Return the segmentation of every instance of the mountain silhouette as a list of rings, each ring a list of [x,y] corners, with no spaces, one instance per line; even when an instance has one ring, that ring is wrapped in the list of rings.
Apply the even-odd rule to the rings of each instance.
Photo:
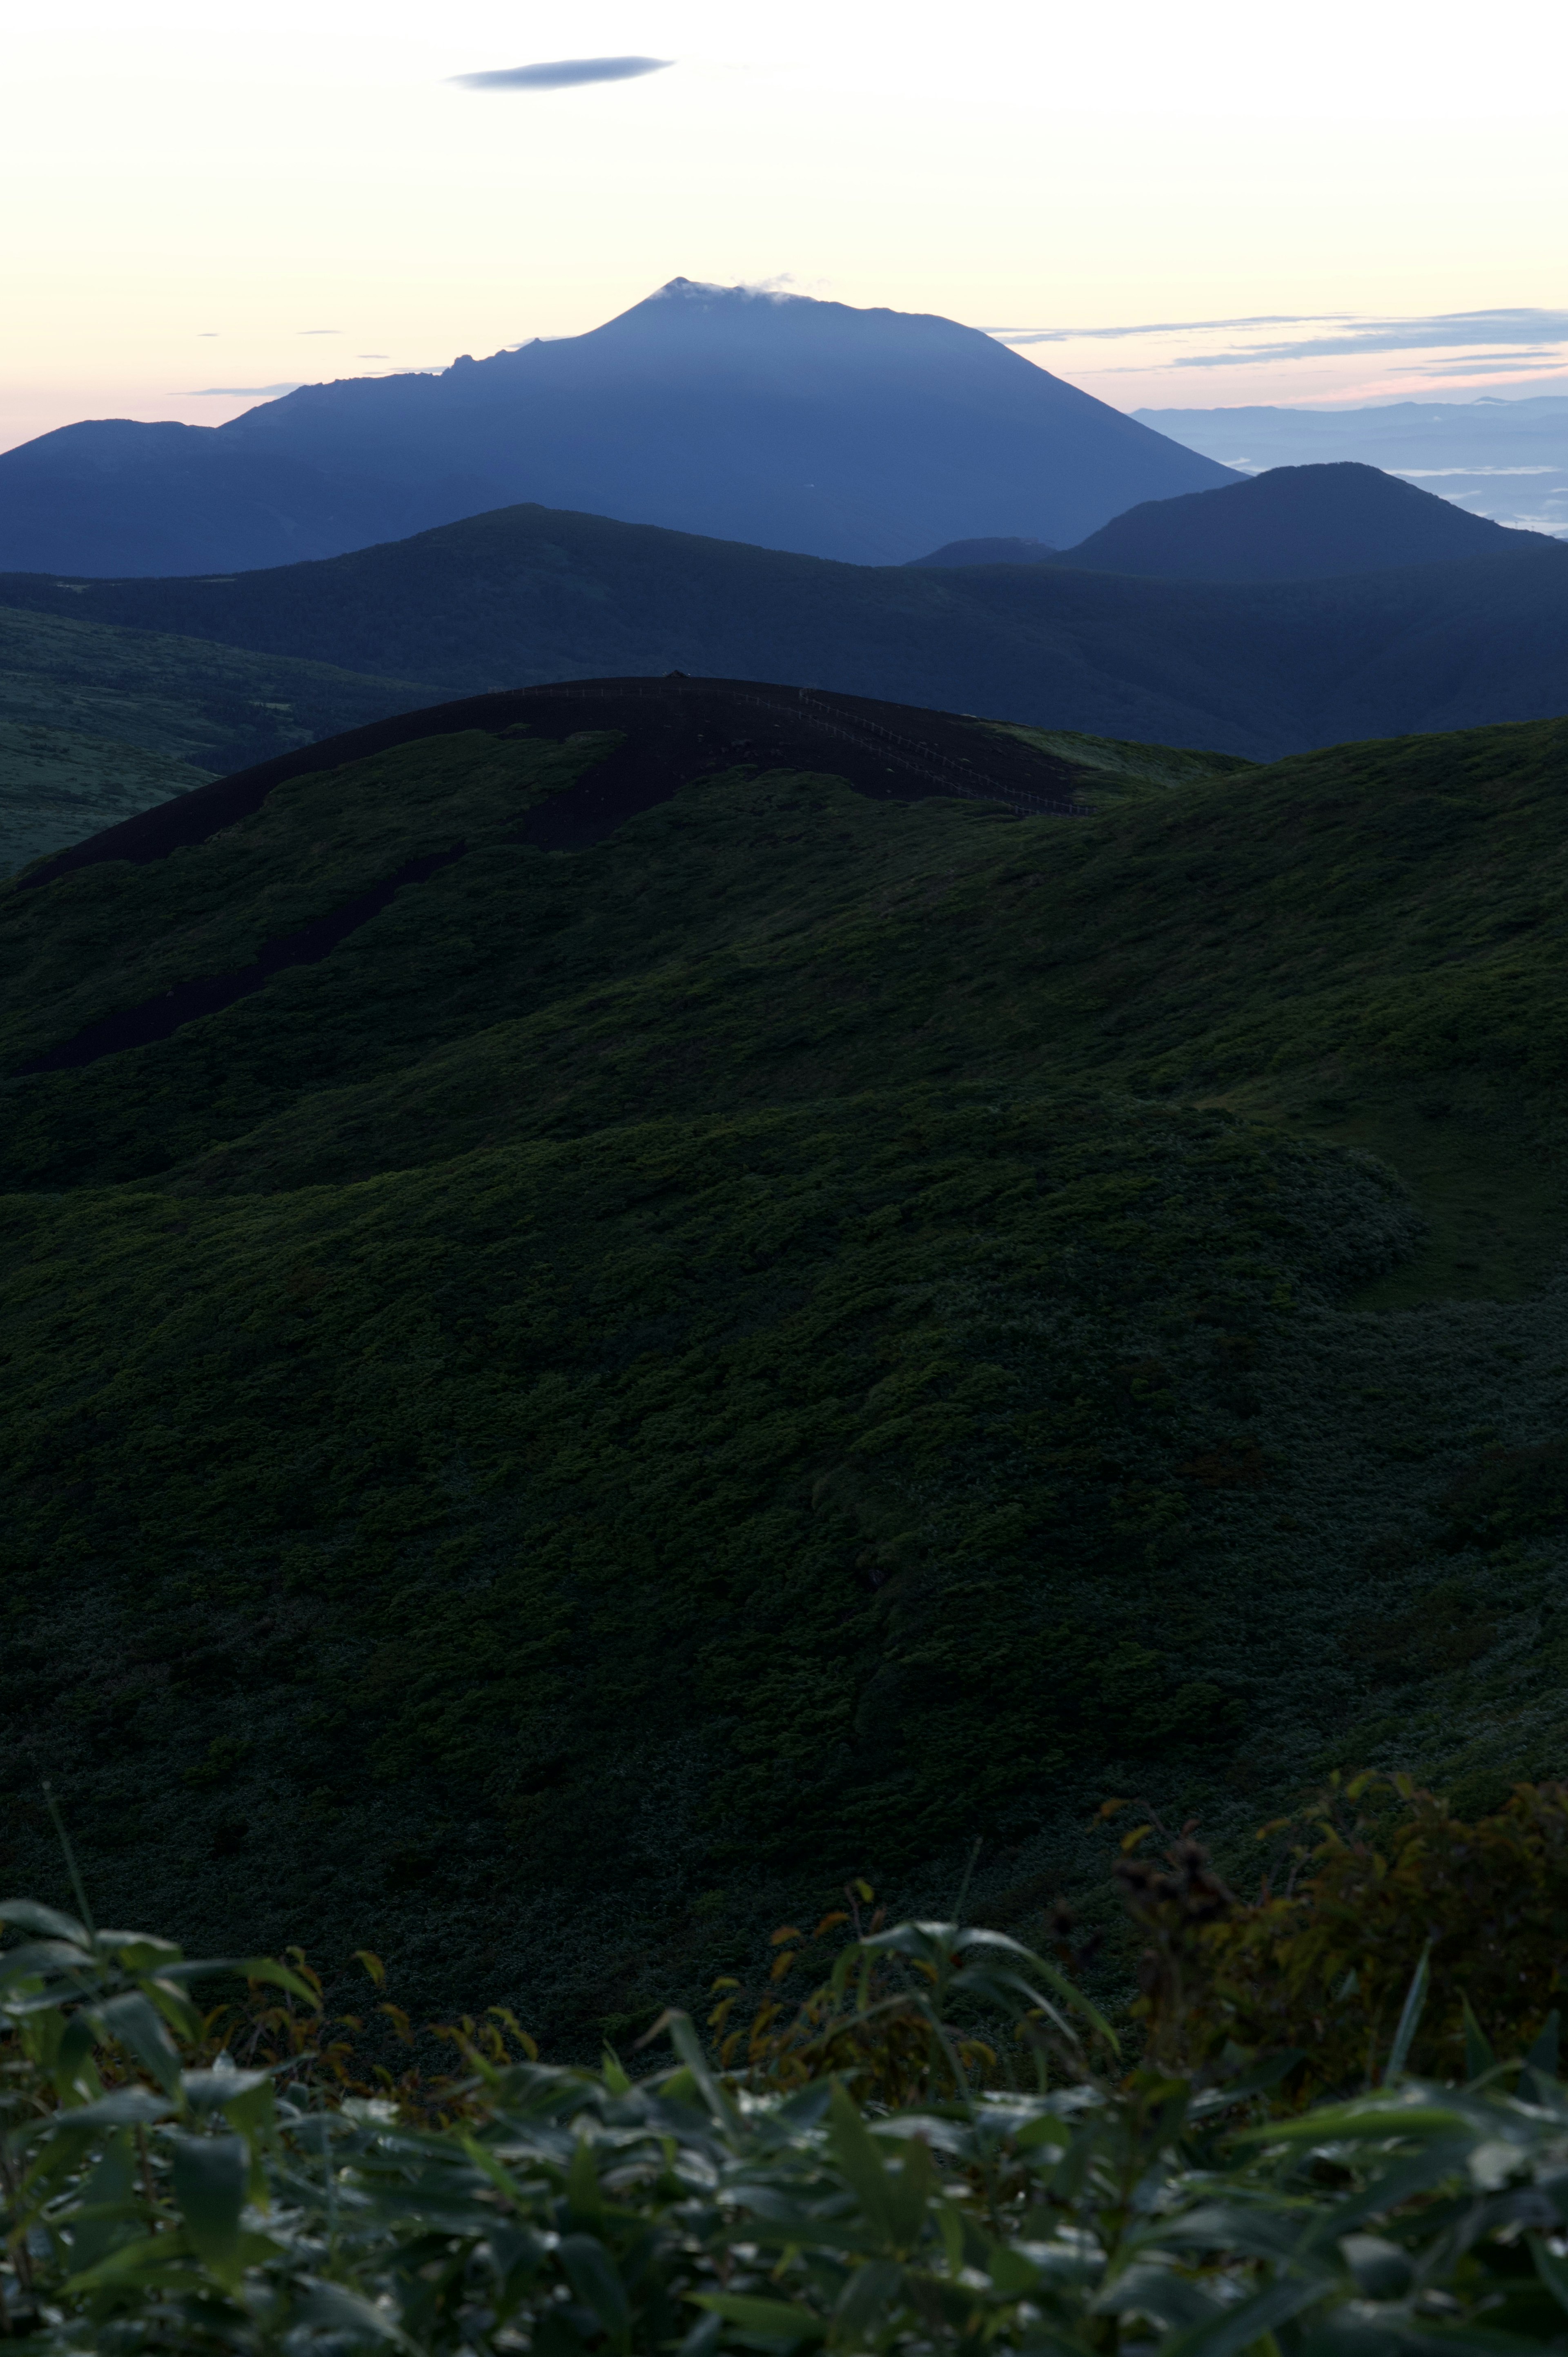
[[[1232,470],[1187,449],[1045,371],[982,332],[947,319],[678,280],[591,332],[456,362],[448,370],[306,386],[215,428],[112,420],[72,425],[0,455],[0,567],[95,576],[224,572],[337,554],[522,500],[864,564],[900,564],[960,536],[1021,536],[1065,545],[1133,505],[1232,482]]]
[[[1498,530],[1483,554],[1329,579],[1246,582],[1146,578],[1056,561],[965,568],[866,567],[521,505],[329,560],[220,577],[65,583],[52,576],[0,576],[0,607],[247,650],[456,695],[613,674],[758,678],[1017,722],[1267,759],[1341,740],[1544,717],[1568,709],[1568,550],[1547,537]]]
[[[1364,463],[1339,462],[1280,468],[1218,489],[1139,504],[1058,556],[1060,565],[1151,576],[1234,582],[1323,578],[1504,553],[1543,538],[1505,527]]]
[[[1058,553],[1051,544],[1036,540],[1014,537],[995,537],[953,541],[920,558],[910,560],[912,565],[956,567],[979,565],[1037,563]]]

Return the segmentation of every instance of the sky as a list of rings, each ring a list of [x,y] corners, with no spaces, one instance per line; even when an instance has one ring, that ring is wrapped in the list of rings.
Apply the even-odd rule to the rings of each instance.
[[[942,314],[1002,335],[1029,359],[1124,409],[1274,402],[1327,404],[1568,391],[1568,9],[1530,1],[1321,0],[1314,10],[1259,9],[1255,0],[1121,0],[1110,6],[803,0],[767,10],[709,0],[57,0],[9,16],[0,83],[0,448],[82,416],[221,421],[294,382],[422,366],[593,327],[678,274]]]

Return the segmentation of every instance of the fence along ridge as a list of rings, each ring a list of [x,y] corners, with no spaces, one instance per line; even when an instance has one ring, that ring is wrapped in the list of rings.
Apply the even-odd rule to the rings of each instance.
[[[875,721],[824,711],[811,690],[800,688],[796,695],[762,696],[752,691],[656,680],[607,687],[563,683],[542,683],[523,691],[525,695],[579,700],[602,700],[607,694],[654,698],[676,694],[806,716],[818,730],[863,746],[869,737],[881,741],[868,749],[884,750],[899,766],[928,778],[962,798],[1002,802],[1029,814],[1076,817],[1094,816],[1093,808],[1069,801],[1030,794],[1024,789],[987,782],[961,761],[936,748],[915,743]]]

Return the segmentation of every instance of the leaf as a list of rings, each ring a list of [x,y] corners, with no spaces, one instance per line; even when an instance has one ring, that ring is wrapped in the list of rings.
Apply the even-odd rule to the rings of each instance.
[[[1535,2233],[1526,2235],[1538,2276],[1563,2309],[1568,2312],[1568,2261],[1552,2254],[1542,2237]]]
[[[602,2051],[600,2074],[608,2092],[617,2096],[626,2095],[631,2092],[632,2083],[613,2048],[607,2041]]]
[[[834,2305],[832,2336],[837,2346],[875,2347],[882,2341],[897,2311],[908,2303],[905,2269],[894,2261],[874,2260],[862,2265],[848,2278]]]
[[[1390,2086],[1403,2074],[1410,2050],[1424,2007],[1430,1982],[1430,1958],[1433,1943],[1430,1936],[1424,1945],[1412,1978],[1383,2075],[1382,2084]]]
[[[713,2116],[725,2126],[735,2126],[737,2118],[735,2108],[715,2078],[688,2014],[677,2009],[667,2009],[637,2044],[643,2047],[662,2031],[666,2032]]]
[[[209,2269],[227,2288],[233,2288],[243,2268],[238,2260],[242,2214],[249,2170],[249,2155],[243,2139],[235,2134],[217,2136],[179,2136],[175,2140],[171,2174],[175,2195],[194,2249]]]
[[[328,2333],[354,2341],[391,2341],[410,2353],[410,2357],[419,2357],[413,2343],[396,2320],[362,2296],[338,2284],[317,2280],[309,2284],[308,2294],[299,2311],[302,2323],[322,2327]]]
[[[1219,2312],[1219,2304],[1189,2278],[1177,2274],[1173,2268],[1152,2264],[1133,2264],[1092,2301],[1092,2311],[1097,2314],[1140,2314],[1164,2327],[1181,2330],[1204,2324]]]
[[[49,2125],[56,2131],[91,2131],[104,2127],[152,2124],[168,2117],[174,2108],[172,2103],[139,2086],[123,2087],[83,2105],[66,2108],[55,2115]]]
[[[829,2147],[841,2171],[858,2200],[868,2222],[885,2238],[906,2250],[917,2241],[935,2185],[928,2147],[915,2139],[907,2144],[903,2169],[895,2176],[845,2089],[835,2082],[830,2100]]]
[[[602,2216],[604,2205],[592,2146],[585,2136],[578,2136],[566,2177],[566,2198],[571,2213],[576,2219],[596,2222]]]
[[[31,1932],[42,1938],[66,1942],[80,1949],[91,1949],[91,1936],[82,1923],[57,1910],[24,1898],[0,1901],[0,1924]]]
[[[1337,2287],[1333,2277],[1278,2281],[1245,2299],[1230,2304],[1209,2320],[1171,2336],[1162,2343],[1161,2357],[1238,2357],[1268,2334],[1335,2292]]]
[[[1526,2059],[1526,2066],[1520,2076],[1518,2091],[1520,2100],[1530,2103],[1543,2101],[1545,2093],[1542,2082],[1549,2087],[1557,2074],[1560,2018],[1558,2009],[1552,2008]]]
[[[384,1986],[385,1977],[385,1968],[381,1959],[373,1952],[362,1948],[353,1951],[354,1959],[361,1963],[378,1990]]]
[[[97,2265],[120,2243],[130,2238],[141,2218],[133,2200],[134,2186],[134,2156],[131,2133],[124,2129],[108,2136],[96,2165],[81,2188],[80,2204],[70,2217],[70,2271],[75,2276]]]
[[[1467,1996],[1461,1995],[1462,2013],[1465,2039],[1466,2080],[1473,2083],[1485,2076],[1496,2067],[1495,2054],[1472,2009]]]
[[[597,2237],[581,2233],[562,2236],[556,2254],[575,2294],[596,2317],[608,2333],[619,2336],[630,2331],[630,2312],[626,2292],[611,2254]]]
[[[184,2073],[179,2085],[188,2105],[199,2115],[219,2107],[228,2113],[231,2104],[258,2089],[271,2086],[267,2071],[240,2071],[231,2067],[193,2070]]]
[[[295,1972],[270,1957],[252,1957],[229,1963],[207,1964],[194,1969],[204,1975],[225,1969],[233,1971],[249,1980],[276,1986],[300,1998],[314,2011],[319,2010],[320,1994]]]
[[[180,2074],[178,2054],[159,2015],[147,1997],[136,1990],[114,1997],[97,2009],[97,2017],[104,2034],[115,2039],[127,2049],[171,2096],[178,2088]]]
[[[23,1980],[48,1979],[63,1971],[76,1975],[97,1972],[97,1960],[87,1948],[65,1940],[49,1939],[30,1942],[0,1953],[0,1988]]]
[[[1326,2106],[1238,2132],[1232,2141],[1238,2145],[1266,2143],[1361,2141],[1418,2136],[1438,2131],[1469,2135],[1473,2125],[1463,2110],[1428,2100],[1413,2103],[1391,2093]]]
[[[748,2296],[719,2293],[694,2295],[694,2303],[754,2336],[791,2345],[826,2339],[827,2323],[810,2309],[789,2303]]]

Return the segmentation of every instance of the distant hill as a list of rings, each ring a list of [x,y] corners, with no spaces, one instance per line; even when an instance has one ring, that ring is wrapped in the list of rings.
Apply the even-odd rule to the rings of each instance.
[[[111,420],[76,424],[0,455],[0,567],[97,576],[223,572],[336,554],[521,500],[865,564],[898,563],[962,533],[1034,534],[1062,545],[1136,502],[1223,484],[1231,474],[1043,371],[984,334],[943,318],[677,281],[592,332],[456,362],[442,373],[346,380],[301,389],[214,428]]]
[[[413,702],[578,677],[669,673],[764,678],[1038,726],[1268,759],[1335,740],[1548,716],[1568,710],[1568,549],[1541,538],[1499,534],[1499,554],[1321,582],[1191,584],[1044,564],[977,567],[860,567],[533,507],[518,507],[324,562],[223,578],[63,583],[56,576],[0,576],[0,602],[46,614],[215,641],[278,658],[327,660],[349,673],[432,683]]]
[[[1134,413],[1141,421],[1219,462],[1251,474],[1283,466],[1345,460],[1366,463],[1414,481],[1498,522],[1560,535],[1568,531],[1568,395],[1539,394],[1518,399],[1484,395],[1458,401],[1395,402],[1363,407],[1303,409],[1259,404],[1199,410],[1146,409]]]
[[[1500,554],[1520,547],[1521,535],[1370,466],[1340,462],[1278,468],[1221,489],[1138,505],[1057,558],[1063,565],[1151,576],[1231,582],[1317,579]]]
[[[913,565],[927,566],[961,566],[990,564],[1015,564],[1038,562],[1057,553],[1052,545],[1038,540],[1016,538],[968,539],[952,542],[925,556],[908,561]]]
[[[690,2007],[861,1874],[900,1912],[964,1877],[977,1919],[1026,1938],[1107,1871],[1082,1829],[1107,1793],[1132,1793],[1257,1870],[1252,1828],[1335,1770],[1396,1763],[1478,1808],[1568,1749],[1567,1532],[1560,1473],[1568,1327],[1560,1133],[1568,1028],[1568,723],[1341,746],[1263,770],[991,728],[955,712],[871,710],[769,681],[607,680],[391,719],[136,818],[110,848],[0,887],[1,1777],[9,1886],[54,1895],[65,1880],[38,1782],[49,1777],[105,1921],[158,1921],[203,1954],[306,1947],[349,2007],[368,1943],[417,2021],[502,2001],[556,2054],[629,2042],[671,1996]],[[1089,817],[1016,815],[1022,796],[1120,763],[1154,785]],[[955,760],[997,799],[945,791]]]

